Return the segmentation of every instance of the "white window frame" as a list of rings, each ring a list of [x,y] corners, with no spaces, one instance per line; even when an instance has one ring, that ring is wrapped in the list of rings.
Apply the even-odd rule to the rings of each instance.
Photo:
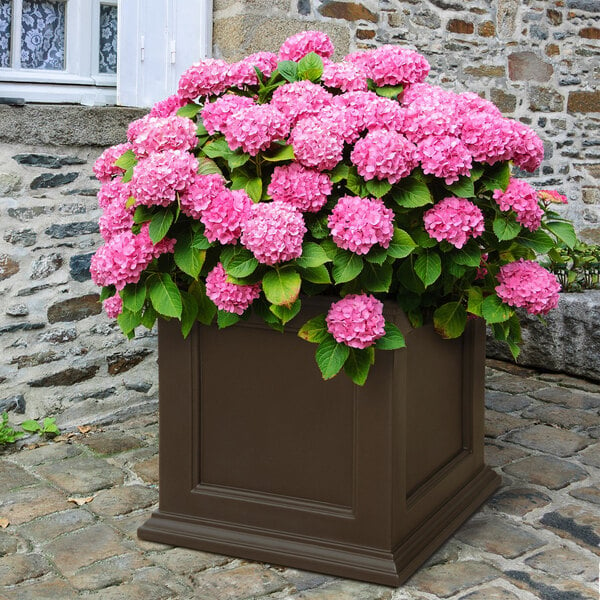
[[[22,0],[13,0],[11,40],[11,62],[18,67],[0,68],[0,95],[10,97],[23,98],[29,102],[70,102],[91,105],[115,104],[116,100],[117,75],[99,73],[99,26],[100,4],[118,5],[118,0],[60,0],[65,2],[65,70],[20,69],[21,20]]]

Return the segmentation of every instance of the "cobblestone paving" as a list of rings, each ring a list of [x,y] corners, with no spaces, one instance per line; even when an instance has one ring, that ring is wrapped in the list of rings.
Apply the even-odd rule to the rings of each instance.
[[[141,541],[135,531],[157,504],[157,415],[147,415],[116,426],[64,434],[56,441],[6,453],[0,462],[0,524],[8,526],[0,528],[0,596],[2,600],[136,599],[268,600],[429,600],[440,598],[455,600],[597,600],[600,544],[600,385],[564,376],[521,369],[505,363],[489,361],[487,375],[486,453],[488,463],[502,475],[503,487],[404,586],[394,589]]]

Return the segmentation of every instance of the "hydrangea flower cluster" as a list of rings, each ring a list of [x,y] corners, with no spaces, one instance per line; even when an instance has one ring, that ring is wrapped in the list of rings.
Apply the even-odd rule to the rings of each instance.
[[[228,282],[228,276],[222,264],[218,263],[206,276],[206,293],[208,297],[221,310],[239,315],[242,315],[255,299],[259,298],[261,289],[259,284],[245,285],[239,285]]]
[[[339,301],[333,303],[326,316],[327,329],[338,343],[343,343],[350,347],[362,349],[369,347],[385,334],[385,319],[383,315],[383,303],[371,295],[363,294],[358,295],[350,294]]]
[[[424,221],[425,229],[430,236],[440,242],[444,240],[459,249],[463,247],[469,239],[481,236],[484,232],[484,216],[480,209],[474,204],[466,199],[454,197],[447,197],[442,200],[424,214]]]
[[[506,264],[501,267],[497,277],[499,284],[495,289],[498,296],[509,306],[524,308],[529,314],[546,314],[558,305],[560,285],[555,276],[536,262],[531,260],[520,259],[519,261]]]
[[[526,227],[531,231],[535,231],[540,227],[543,211],[539,205],[537,193],[531,185],[525,181],[515,178],[511,178],[508,187],[504,192],[501,190],[495,190],[493,196],[502,211],[506,211],[511,210],[515,212],[517,222]]]
[[[177,93],[154,105],[149,114],[128,126],[127,142],[105,150],[93,166],[99,182],[100,232],[105,242],[92,258],[91,275],[100,287],[106,313],[117,317],[128,336],[139,323],[149,327],[155,315],[180,318],[185,336],[197,320],[209,325],[216,313],[221,328],[252,311],[279,330],[301,312],[305,294],[338,297],[329,310],[301,326],[299,336],[320,344],[315,357],[325,379],[343,368],[356,383],[363,384],[376,348],[400,349],[404,342],[398,326],[383,317],[383,300],[397,303],[415,326],[429,320],[444,337],[460,337],[470,318],[488,316],[495,334],[515,348],[519,338],[515,307],[543,315],[556,304],[558,289],[555,279],[533,260],[552,243],[576,243],[573,228],[559,214],[566,197],[549,189],[536,192],[530,184],[510,175],[510,164],[534,173],[543,159],[543,142],[528,125],[503,117],[496,105],[472,92],[457,93],[426,83],[430,64],[414,50],[390,45],[353,53],[335,63],[333,43],[324,32],[306,31],[288,38],[277,52],[259,52],[234,63],[209,58],[192,65],[180,78]],[[155,292],[157,280],[165,294]]]
[[[302,215],[292,206],[284,202],[276,202],[254,204],[251,208],[250,215],[244,223],[241,242],[254,256],[259,262],[268,265],[272,265],[298,258],[302,253],[302,245],[303,237],[307,230]]]
[[[366,254],[376,243],[384,248],[388,247],[394,232],[394,214],[392,210],[386,207],[381,199],[373,198],[362,198],[354,196],[345,196],[339,199],[328,219],[328,224],[333,240],[338,247],[351,251],[359,255]]]

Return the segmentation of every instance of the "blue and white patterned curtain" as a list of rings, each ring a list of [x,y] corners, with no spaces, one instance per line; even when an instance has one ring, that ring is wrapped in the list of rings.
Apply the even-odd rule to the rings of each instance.
[[[29,69],[63,70],[65,57],[65,2],[54,0],[37,1],[33,0],[23,0],[21,50],[21,67]]]
[[[115,74],[117,69],[117,7],[109,5],[101,4],[100,9],[100,26],[99,67],[99,73]]]
[[[12,0],[0,0],[0,67],[10,67],[11,28],[12,10]]]

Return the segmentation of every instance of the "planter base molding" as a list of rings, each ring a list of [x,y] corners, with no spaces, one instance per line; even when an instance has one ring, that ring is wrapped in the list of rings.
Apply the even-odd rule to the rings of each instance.
[[[253,320],[222,330],[197,326],[187,340],[182,340],[177,323],[159,323],[160,444],[159,465],[159,508],[137,532],[142,539],[394,586],[402,584],[498,488],[501,478],[483,463],[484,330],[481,322],[471,322],[463,338],[442,341],[430,327],[412,329],[401,310],[387,308],[386,318],[400,327],[406,337],[407,349],[379,352],[365,387],[355,386],[344,374],[324,383],[314,362],[314,346],[297,339],[293,321],[283,335]],[[302,322],[328,308],[320,299],[303,310]]]

